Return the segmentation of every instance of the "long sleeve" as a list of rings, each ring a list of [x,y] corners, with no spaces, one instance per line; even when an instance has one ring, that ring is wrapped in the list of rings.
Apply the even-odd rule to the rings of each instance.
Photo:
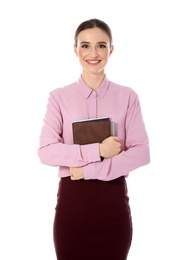
[[[124,138],[123,151],[119,155],[109,159],[105,159],[101,162],[91,163],[83,167],[84,175],[84,179],[98,179],[108,181],[116,178],[122,176],[128,176],[129,172],[134,170],[149,163],[150,161],[149,141],[142,116],[140,104],[138,97],[133,91],[130,96],[127,109],[125,125],[124,130]]]
[[[52,166],[58,166],[58,173],[59,177],[70,176],[69,167],[83,167],[84,177],[86,179],[112,180],[120,176],[128,176],[130,172],[150,162],[149,142],[142,116],[140,104],[138,96],[131,88],[119,85],[110,81],[105,77],[99,88],[93,91],[85,83],[80,76],[78,81],[62,88],[56,89],[50,92],[43,125],[41,130],[38,154],[40,161],[44,164]],[[110,159],[105,159],[101,161],[99,153],[99,143],[83,145],[77,145],[73,144],[72,122],[84,119],[96,118],[97,117],[109,117],[114,124],[115,131],[115,135],[119,137],[121,141],[121,148],[122,150],[120,154]]]
[[[65,137],[69,142],[64,142],[63,134],[64,128],[63,116],[68,118],[68,112],[65,116],[65,109],[64,112],[64,116],[62,113],[60,104],[60,100],[58,100],[57,91],[56,91],[52,93],[51,92],[49,97],[43,126],[41,131],[40,138],[40,142],[38,151],[38,155],[42,163],[48,165],[53,166],[70,167],[76,167],[85,165],[89,163],[99,161],[100,159],[99,152],[99,148],[98,144],[91,144],[82,146],[73,144],[72,139],[71,125],[69,122],[69,126],[66,132]]]

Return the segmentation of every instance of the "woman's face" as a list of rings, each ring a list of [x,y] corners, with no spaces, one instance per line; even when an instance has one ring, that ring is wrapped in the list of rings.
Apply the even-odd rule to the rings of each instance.
[[[102,30],[98,28],[93,28],[89,29],[86,29],[82,31],[78,34],[77,41],[77,48],[75,45],[74,49],[76,54],[79,59],[79,60],[84,72],[90,73],[97,74],[101,72],[104,72],[104,69],[113,50],[113,46],[110,47],[110,40],[108,35]]]

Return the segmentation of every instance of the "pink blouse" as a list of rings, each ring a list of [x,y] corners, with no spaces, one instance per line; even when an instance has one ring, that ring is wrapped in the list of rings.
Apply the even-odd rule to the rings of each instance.
[[[40,142],[38,151],[38,155],[42,163],[47,165],[59,167],[58,177],[63,177],[70,176],[69,167],[83,167],[84,179],[97,179],[107,181],[123,176],[127,177],[130,172],[150,162],[149,141],[142,115],[138,96],[131,88],[119,85],[110,81],[105,77],[99,88],[95,90],[91,90],[80,77],[78,81],[64,87],[55,89],[50,93],[43,125],[40,136]],[[77,120],[95,118],[97,117],[110,117],[111,121],[114,122],[115,134],[121,139],[122,145],[122,150],[119,155],[113,157],[113,158],[101,160],[99,153],[99,143],[83,145],[77,145],[73,144],[72,129],[72,122]]]

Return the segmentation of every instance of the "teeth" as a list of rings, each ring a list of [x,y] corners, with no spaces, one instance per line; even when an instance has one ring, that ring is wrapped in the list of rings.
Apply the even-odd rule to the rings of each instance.
[[[88,61],[89,63],[93,63],[94,64],[100,62],[98,61]]]

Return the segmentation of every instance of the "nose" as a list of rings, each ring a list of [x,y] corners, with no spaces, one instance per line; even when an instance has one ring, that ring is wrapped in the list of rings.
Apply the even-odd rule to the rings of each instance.
[[[91,47],[90,54],[92,57],[97,57],[99,55],[98,52],[97,48],[96,47],[93,47],[92,49]]]

